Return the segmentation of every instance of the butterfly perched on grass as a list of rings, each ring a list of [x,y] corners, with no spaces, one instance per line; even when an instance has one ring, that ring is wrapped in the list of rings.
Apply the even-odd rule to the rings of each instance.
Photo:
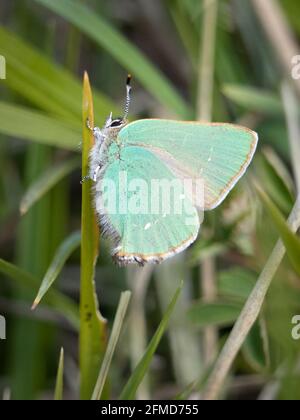
[[[95,143],[91,151],[89,166],[89,177],[94,183],[94,197],[96,211],[99,217],[101,232],[113,240],[113,258],[120,265],[135,263],[142,265],[148,262],[159,263],[185,249],[195,241],[198,235],[204,211],[213,209],[221,203],[245,172],[255,152],[258,140],[257,134],[247,128],[232,124],[188,122],[159,119],[143,119],[131,123],[127,121],[131,94],[130,78],[128,76],[125,112],[123,117],[114,119],[111,113],[102,129],[89,127],[93,132]]]

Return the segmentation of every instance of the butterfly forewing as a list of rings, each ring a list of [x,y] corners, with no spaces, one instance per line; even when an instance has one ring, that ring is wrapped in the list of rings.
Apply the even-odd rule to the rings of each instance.
[[[202,179],[204,184],[204,210],[213,209],[223,201],[229,192],[244,173],[251,161],[257,145],[258,138],[257,134],[249,129],[240,126],[229,124],[211,124],[192,122],[185,122],[157,119],[145,119],[131,123],[122,129],[119,134],[119,141],[125,146],[137,146],[148,150],[169,167],[174,175],[186,179],[191,178],[195,180]]]

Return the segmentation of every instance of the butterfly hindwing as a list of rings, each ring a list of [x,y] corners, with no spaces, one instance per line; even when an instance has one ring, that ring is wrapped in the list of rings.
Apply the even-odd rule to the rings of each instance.
[[[96,185],[96,208],[101,220],[102,229],[115,239],[114,256],[119,263],[124,264],[135,262],[142,264],[146,262],[159,262],[186,248],[196,239],[199,229],[199,217],[196,209],[185,195],[183,190],[171,191],[172,200],[168,203],[165,187],[169,183],[176,182],[176,178],[170,169],[156,155],[142,147],[128,145],[120,148],[112,146],[108,163],[101,177]],[[173,206],[174,199],[181,200],[184,205],[181,212]]]

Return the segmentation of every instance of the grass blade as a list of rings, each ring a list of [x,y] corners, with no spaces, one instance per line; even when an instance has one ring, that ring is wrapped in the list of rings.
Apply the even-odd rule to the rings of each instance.
[[[242,306],[238,304],[231,302],[227,302],[217,301],[212,303],[201,302],[195,304],[189,309],[188,314],[190,319],[196,327],[203,328],[209,326],[227,327],[233,324],[236,320],[241,312]]]
[[[196,70],[197,69],[198,63],[197,64],[198,50],[197,31],[193,27],[188,15],[183,9],[181,1],[170,1],[166,3],[168,4],[169,12],[173,20],[177,30],[178,34],[180,37],[191,62]]]
[[[40,178],[33,182],[21,200],[20,209],[21,214],[23,215],[42,197],[65,177],[78,168],[80,164],[80,160],[76,157],[62,162],[48,169],[42,174]]]
[[[268,149],[263,149],[262,153],[257,158],[255,162],[255,175],[257,179],[263,179],[263,186],[264,190],[276,205],[285,215],[289,214],[294,202],[294,195],[293,186],[294,184],[292,180],[290,184],[285,181],[283,170],[280,173],[280,162],[278,158],[270,153]],[[281,164],[283,166],[282,161]]]
[[[283,115],[283,107],[279,97],[272,93],[251,87],[242,85],[227,84],[223,86],[222,91],[224,95],[236,104],[244,108],[248,111],[259,112],[263,113],[267,115]]]
[[[90,181],[83,183],[82,190],[82,230],[81,253],[81,275],[80,298],[80,360],[81,382],[81,399],[86,400],[91,398],[96,383],[97,377],[106,348],[106,322],[102,317],[99,311],[97,298],[95,291],[94,277],[95,267],[98,255],[99,239],[99,231],[94,210],[91,199],[92,195]],[[91,125],[94,125],[94,120],[92,94],[87,73],[84,74],[83,94],[83,139],[82,162],[82,177],[86,176],[88,172],[88,162],[90,150],[94,141],[92,132],[87,128],[86,121],[89,120]]]
[[[126,268],[126,278],[129,288],[132,292],[132,298],[128,318],[128,336],[129,350],[130,368],[132,372],[137,365],[147,346],[147,326],[146,313],[148,288],[154,270],[153,266],[149,264],[142,268],[131,266]],[[136,396],[137,400],[150,400],[150,383],[148,375],[145,376],[137,391]],[[164,314],[165,309],[163,311]]]
[[[255,323],[248,335],[248,336],[243,345],[242,351],[244,356],[246,360],[254,370],[258,372],[262,372],[266,371],[270,364],[269,343],[268,336],[266,328],[265,321],[261,315],[259,320]]]
[[[281,91],[286,120],[289,134],[289,138],[290,150],[295,178],[297,189],[297,191],[300,191],[300,170],[299,166],[300,152],[299,142],[300,130],[299,117],[298,98],[295,93],[290,86],[289,81],[285,81],[282,85]]]
[[[201,37],[201,41],[199,44],[199,59],[198,82],[197,105],[197,119],[200,121],[212,122],[213,116],[214,100],[213,96],[216,67],[216,51],[217,29],[219,18],[219,1],[202,0],[203,11]],[[199,289],[202,290],[203,298],[209,301],[213,301],[216,296],[216,261],[214,257],[210,256],[202,260],[200,267]],[[203,333],[203,341],[202,346],[203,348],[202,363],[205,367],[210,365],[217,352],[217,341],[218,337],[217,330],[212,327],[207,327]]]
[[[235,267],[228,269],[219,272],[218,279],[218,287],[219,295],[227,299],[234,299],[240,301],[244,303],[250,294],[253,289],[255,285],[256,278],[256,274],[253,272],[244,268]]]
[[[183,286],[183,284],[181,284],[176,291],[175,294],[170,303],[160,324],[148,346],[144,355],[131,376],[124,388],[119,399],[124,400],[130,400],[134,399],[137,389],[144,377],[147,371],[148,370],[154,354],[159,344],[165,330],[168,324],[174,308],[178,299]]]
[[[293,233],[281,213],[276,206],[264,191],[260,187],[256,185],[256,188],[261,199],[265,207],[273,221],[275,226],[279,233],[286,248],[287,254],[294,268],[299,275],[300,273],[300,240],[297,235]]]
[[[34,111],[24,107],[9,104],[4,102],[0,102],[0,132],[4,134],[39,143],[56,146],[72,150],[76,150],[80,141],[81,135],[79,127],[75,124],[71,123],[63,122],[37,111]]]
[[[59,247],[42,281],[41,286],[33,304],[32,309],[35,309],[39,304],[45,295],[56,280],[66,261],[75,250],[79,247],[81,240],[81,235],[79,232],[75,232],[66,239]]]
[[[17,36],[6,29],[0,26],[0,50],[2,55],[6,57],[7,63],[7,72],[9,75],[5,81],[6,86],[19,94],[41,109],[64,120],[75,123],[80,127],[82,86],[80,82],[69,72],[63,68],[53,63],[48,57],[37,50]],[[112,102],[105,96],[98,92],[94,94],[95,109],[97,113],[107,115],[112,111],[117,113],[117,109]]]
[[[202,361],[199,355],[201,351],[201,346],[199,342],[199,333],[192,323],[188,321],[187,310],[191,304],[191,293],[189,281],[187,281],[174,309],[172,317],[168,326],[167,334],[170,352],[170,364],[172,361],[173,370],[176,383],[180,388],[186,386],[199,377],[203,369]],[[168,306],[170,298],[174,290],[174,284],[179,284],[181,279],[190,279],[185,262],[186,257],[182,254],[177,256],[174,260],[167,261],[156,268],[154,275],[155,284],[160,305],[161,313],[164,314]]]
[[[252,0],[252,4],[256,14],[266,34],[273,51],[278,58],[282,68],[287,78],[293,82],[295,88],[300,95],[300,82],[298,78],[291,77],[291,61],[292,57],[297,55],[299,51],[297,41],[294,37],[292,32],[289,27],[289,23],[282,8],[281,2],[270,0],[261,1],[257,0]]]
[[[73,301],[60,293],[56,290],[52,289],[49,292],[45,303],[58,311],[62,316],[66,318],[75,329],[78,329],[79,325],[79,316],[78,312],[77,307]],[[26,271],[0,258],[0,272],[9,278],[15,281],[18,286],[25,289],[32,291],[37,288],[39,283],[36,278]]]
[[[93,395],[91,400],[100,400],[108,373],[111,363],[114,352],[118,341],[125,316],[128,306],[131,295],[131,292],[127,291],[122,293],[115,318],[114,324],[112,330],[105,355],[104,356],[99,375]]]
[[[285,248],[282,241],[278,241],[262,271],[253,290],[248,299],[216,362],[203,391],[202,396],[202,400],[213,400],[217,398],[233,363],[246,338],[259,315],[267,293],[273,279],[285,255]],[[300,225],[300,197],[299,195],[289,219],[289,223],[293,231],[297,231]]]
[[[132,72],[145,88],[159,100],[163,104],[174,111],[179,115],[183,117],[188,117],[191,113],[190,109],[171,84],[160,71],[156,69],[144,55],[115,29],[101,17],[80,2],[67,0],[35,0],[38,2],[63,17],[87,35],[114,57],[128,71]]]
[[[63,385],[64,365],[64,350],[62,347],[60,354],[59,364],[57,374],[56,385],[55,389],[54,400],[58,401],[63,400]]]
[[[22,318],[17,318],[15,324],[13,341],[18,343],[14,348],[12,358],[12,394],[14,399],[34,399],[38,390],[38,383],[42,384],[46,381],[45,372],[47,362],[44,356],[47,352],[51,339],[51,327],[46,329],[46,334],[43,333],[41,324]],[[41,278],[47,267],[51,259],[51,250],[49,243],[52,239],[53,226],[50,208],[51,194],[47,194],[26,216],[20,220],[17,242],[17,263],[23,268],[38,278]],[[24,181],[26,186],[42,173],[49,165],[52,159],[52,152],[50,148],[44,145],[36,144],[30,144],[25,151]],[[16,288],[14,298],[21,300],[27,300],[33,297],[25,290]],[[22,354],[26,354],[26,364],[22,363]],[[26,341],[24,338],[24,332],[26,332]]]

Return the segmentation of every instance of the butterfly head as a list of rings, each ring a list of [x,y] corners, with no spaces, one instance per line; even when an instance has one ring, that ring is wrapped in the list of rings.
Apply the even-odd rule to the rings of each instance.
[[[119,117],[117,118],[113,118],[112,113],[111,113],[107,119],[105,124],[105,128],[108,129],[117,129],[122,128],[125,124],[126,126],[127,122],[126,118]]]

